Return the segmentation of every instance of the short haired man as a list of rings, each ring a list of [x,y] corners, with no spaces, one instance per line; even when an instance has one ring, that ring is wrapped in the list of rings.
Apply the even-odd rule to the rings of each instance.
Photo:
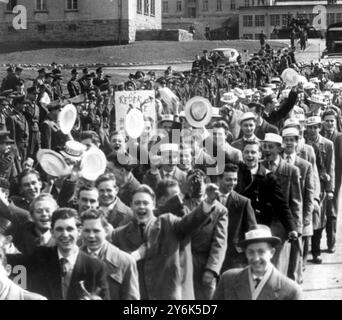
[[[14,256],[8,255],[11,265],[21,264],[27,268],[29,277],[28,282],[30,290],[42,294],[50,300],[96,300],[109,299],[108,286],[106,276],[105,267],[103,263],[96,259],[79,250],[77,243],[78,238],[77,211],[69,208],[61,208],[54,211],[51,220],[51,232],[56,245],[55,247],[40,247],[31,255],[27,257]]]
[[[192,280],[191,278],[183,279],[182,261],[180,261],[180,253],[182,240],[202,224],[214,210],[215,201],[217,194],[210,189],[207,189],[207,197],[205,201],[191,213],[181,218],[179,218],[171,214],[163,214],[158,217],[154,217],[155,203],[155,194],[149,186],[145,185],[141,185],[133,194],[132,205],[131,207],[135,218],[125,226],[115,229],[112,235],[113,244],[119,247],[120,249],[133,254],[137,260],[142,260],[138,265],[140,280],[140,291],[142,299],[159,299],[163,300],[174,299],[194,299]],[[174,273],[169,271],[174,269]]]
[[[42,181],[39,172],[33,169],[29,169],[21,172],[21,173],[18,177],[19,186],[22,197],[18,196],[13,196],[11,199],[16,206],[25,210],[30,211],[30,206],[32,201],[41,193],[42,187]]]
[[[99,194],[99,204],[100,208],[104,213],[109,223],[115,228],[122,226],[126,224],[133,218],[133,214],[130,208],[123,203],[118,196],[119,189],[116,183],[116,179],[114,173],[108,173],[103,175],[102,175],[97,179],[95,184]]]
[[[14,237],[14,243],[15,245],[23,255],[29,255],[33,253],[39,246],[53,246],[54,242],[51,235],[51,220],[52,214],[58,207],[56,202],[50,194],[46,194],[42,193],[35,198],[32,202],[30,206],[31,221],[28,221],[19,228]]]
[[[116,247],[108,242],[106,238],[109,232],[109,224],[101,210],[89,209],[81,214],[83,247],[82,250],[87,253],[99,259],[104,263],[106,270],[110,296],[111,300],[140,300],[138,273],[135,259],[129,254],[120,250]]]
[[[282,274],[272,265],[271,260],[276,251],[275,247],[280,244],[281,240],[277,237],[273,237],[269,227],[262,225],[258,225],[257,228],[246,233],[245,238],[240,244],[244,251],[248,261],[248,267],[241,269],[234,269],[226,271],[222,276],[214,296],[213,300],[300,300],[302,293],[301,288],[293,281]]]
[[[227,242],[227,249],[221,270],[221,274],[228,269],[238,267],[242,267],[246,264],[244,255],[238,246],[239,242],[243,239],[245,233],[253,228],[257,224],[253,208],[249,199],[241,195],[234,190],[236,188],[238,181],[238,166],[231,164],[227,164],[223,173],[218,178],[218,183],[220,194],[220,202],[228,209],[228,227],[227,231],[228,235]]]
[[[132,162],[132,158],[127,154],[122,152],[118,152],[112,154],[107,158],[109,171],[113,173],[116,180],[116,184],[119,189],[117,195],[122,202],[127,206],[131,206],[132,194],[140,185],[139,181],[135,177],[132,172],[133,168]]]

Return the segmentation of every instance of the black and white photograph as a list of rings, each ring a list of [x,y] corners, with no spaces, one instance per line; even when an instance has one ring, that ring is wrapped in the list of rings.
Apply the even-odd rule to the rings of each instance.
[[[201,317],[224,314],[222,302],[232,300],[342,300],[342,223],[341,219],[342,149],[342,0],[0,0],[0,300],[104,300],[121,301],[116,315],[140,318],[196,315]]]

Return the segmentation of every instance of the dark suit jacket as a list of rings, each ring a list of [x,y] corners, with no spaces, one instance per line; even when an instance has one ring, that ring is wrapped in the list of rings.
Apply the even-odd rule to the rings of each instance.
[[[130,221],[132,220],[133,216],[132,210],[127,206],[118,198],[117,197],[117,201],[114,207],[108,214],[107,219],[110,224],[115,228],[125,225]]]
[[[252,296],[249,285],[248,268],[242,269],[231,269],[224,273],[219,283],[213,298],[213,300],[251,300]],[[300,287],[292,280],[283,275],[274,267],[272,273],[269,279],[265,284],[258,297],[257,300],[301,300],[302,291]]]
[[[194,280],[202,281],[202,275],[205,270],[209,270],[214,272],[218,276],[220,272],[227,247],[228,225],[229,225],[227,209],[223,205],[218,202],[216,205],[215,209],[210,216],[206,219],[202,225],[191,234],[191,244],[194,267],[194,273],[198,274],[200,278]]]
[[[99,254],[99,259],[104,263],[106,270],[110,296],[110,300],[140,300],[138,273],[136,263],[133,257],[125,252],[106,242]],[[84,246],[83,248],[84,252],[86,250]]]
[[[229,223],[228,230],[228,240],[226,256],[225,257],[222,268],[222,271],[225,271],[230,264],[231,255],[235,256],[240,253],[238,246],[239,242],[245,238],[245,233],[254,228],[257,223],[254,211],[252,207],[250,199],[243,196],[234,191],[232,191],[227,201],[226,206],[228,210]]]
[[[62,300],[62,292],[60,270],[60,264],[56,247],[49,248],[43,247],[39,247],[32,255],[28,256],[8,255],[8,261],[10,265],[24,265],[28,271],[28,290],[38,293],[50,300]],[[106,277],[105,267],[103,263],[95,259],[80,251],[77,258],[72,274],[69,289],[67,295],[67,300],[80,300],[82,297],[82,291],[79,282],[84,281],[85,288],[90,292],[95,292],[96,289],[101,289],[99,294],[104,300],[109,300],[109,292]]]
[[[302,235],[303,217],[302,196],[300,184],[300,174],[299,169],[294,166],[289,164],[284,160],[280,158],[280,162],[278,167],[274,173],[277,178],[282,189],[282,192],[290,208],[296,227],[295,231]]]
[[[140,291],[142,299],[155,300],[171,300],[194,299],[193,284],[192,278],[188,279],[183,279],[182,261],[180,259],[182,247],[182,242],[188,235],[202,224],[207,219],[208,214],[204,213],[201,205],[191,213],[180,219],[172,214],[164,214],[152,221],[145,233],[144,239],[141,237],[139,227],[135,219],[127,224],[127,225],[114,230],[112,237],[113,244],[122,250],[129,252],[136,251],[145,241],[147,244],[147,250],[145,258],[140,263],[139,273]],[[191,256],[186,259],[191,262]],[[183,289],[183,283],[188,284]],[[189,254],[187,250],[185,254]]]
[[[264,224],[270,226],[275,219],[279,219],[287,232],[296,230],[295,222],[288,204],[285,198],[281,187],[274,174],[266,171],[265,167],[261,164],[259,164],[259,169],[253,181],[252,180],[250,171],[243,165],[239,171],[238,183],[236,191],[242,195],[250,199],[254,210],[256,219],[258,224]]]
[[[124,204],[129,207],[131,206],[132,196],[133,192],[140,186],[140,184],[135,178],[133,175],[134,174],[130,174],[129,180],[125,186],[119,188],[119,191],[117,195]]]
[[[260,140],[264,140],[266,132],[267,133],[272,133],[279,134],[279,131],[277,127],[273,125],[272,125],[265,120],[264,119],[261,126],[257,126],[254,133]]]
[[[159,182],[163,179],[164,179],[163,172],[162,170],[159,170],[155,173],[150,172],[152,171],[148,171],[145,175],[143,179],[143,183],[149,185],[155,192]],[[186,173],[177,167],[176,167],[173,174],[172,178],[179,182],[179,186],[183,194],[187,193],[186,192]]]

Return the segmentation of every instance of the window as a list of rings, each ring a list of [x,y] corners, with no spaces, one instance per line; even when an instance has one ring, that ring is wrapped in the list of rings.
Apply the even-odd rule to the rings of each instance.
[[[9,0],[9,1],[6,6],[6,11],[10,11],[12,12],[14,7],[17,5],[17,0]]]
[[[150,14],[151,16],[155,16],[155,0],[151,0],[150,7]]]
[[[202,11],[207,12],[208,10],[208,0],[203,0]]]
[[[142,0],[137,0],[137,13],[141,14],[142,12]]]
[[[177,1],[176,6],[176,11],[178,12],[182,12],[182,1]]]
[[[265,26],[265,21],[264,17],[265,19],[264,15],[256,15],[255,18],[255,26],[257,27],[261,27]]]
[[[68,30],[71,31],[76,31],[77,29],[77,25],[75,24],[72,24],[68,25]]]
[[[249,7],[250,5],[249,0],[244,0],[244,5],[245,7]]]
[[[149,0],[144,0],[144,13],[145,15],[149,15]]]
[[[251,15],[247,15],[249,16],[243,16],[243,26],[246,27],[252,27],[253,25],[253,16]]]
[[[236,9],[235,0],[231,0],[231,10],[235,10]]]
[[[270,15],[270,25],[273,26],[279,26],[280,24],[280,15]]]
[[[335,13],[328,13],[327,16],[327,24],[329,25],[335,22]]]
[[[39,25],[37,26],[38,32],[42,32],[42,33],[46,32],[46,25]]]
[[[169,9],[168,11],[168,1],[163,1],[162,8],[163,13],[168,13]]]
[[[78,10],[78,0],[67,0],[67,10]]]
[[[47,11],[47,0],[36,0],[36,10],[39,11]]]
[[[217,11],[222,11],[222,0],[217,0]]]
[[[342,13],[336,13],[336,20],[334,21],[338,22],[342,22]]]
[[[288,26],[289,21],[289,17],[286,13],[286,15],[282,15],[282,26]]]

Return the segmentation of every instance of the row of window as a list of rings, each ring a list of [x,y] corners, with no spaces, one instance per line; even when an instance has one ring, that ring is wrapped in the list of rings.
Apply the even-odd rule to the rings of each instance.
[[[201,11],[206,12],[210,11],[209,10],[209,0],[203,0],[202,0]],[[169,1],[165,0],[162,3],[162,12],[164,13],[168,13],[169,11]],[[176,12],[183,12],[183,2],[184,1],[180,0],[176,2]],[[216,0],[216,11],[222,11],[222,0]],[[235,0],[231,0],[231,2],[230,9],[235,10],[236,8]],[[188,1],[188,4],[191,4],[195,2]]]
[[[145,13],[143,14],[147,15],[155,16],[155,0],[137,0],[137,13],[140,14]]]
[[[266,4],[266,0],[244,0],[244,7],[259,6],[265,6]]]
[[[38,11],[46,11],[48,10],[47,1],[48,0],[35,0],[35,9]],[[78,0],[65,0],[67,10],[78,10]],[[14,7],[18,4],[18,1],[16,0],[9,0],[6,6],[6,10],[12,12]]]
[[[244,15],[243,18],[243,27],[253,27],[253,16],[254,18],[254,26],[257,27],[264,27],[265,25],[265,16],[263,15]],[[271,14],[270,17],[270,25],[273,26],[287,26],[291,19],[288,14],[281,15],[279,14]],[[342,22],[342,13],[327,13],[327,24],[329,25],[333,23],[340,22]],[[316,14],[301,14],[300,16],[305,19],[308,19],[311,24]]]

